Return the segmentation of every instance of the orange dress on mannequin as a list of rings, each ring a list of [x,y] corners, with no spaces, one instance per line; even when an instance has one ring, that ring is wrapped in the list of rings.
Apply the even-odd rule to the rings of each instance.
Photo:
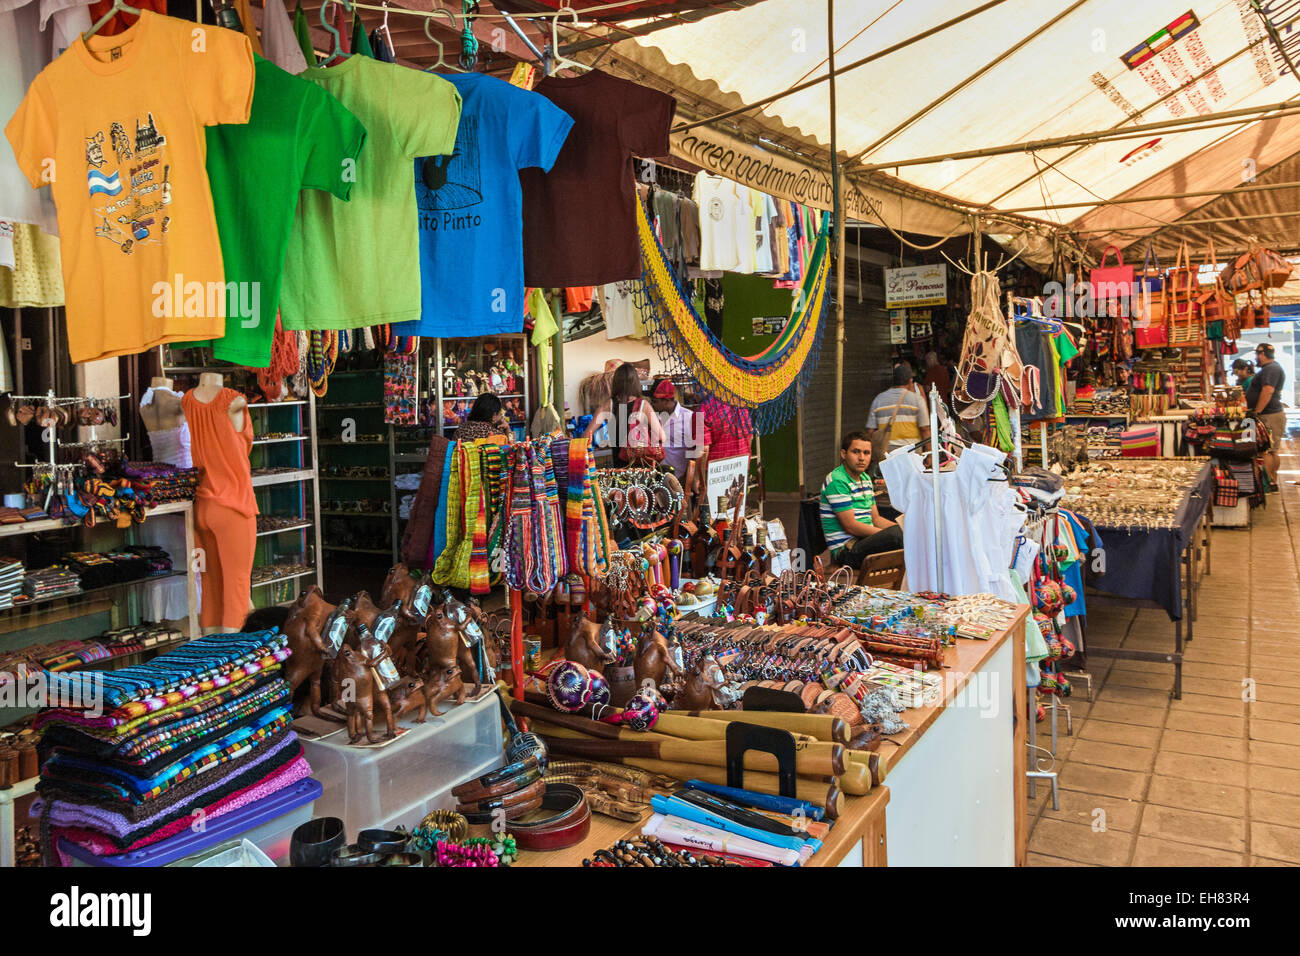
[[[202,599],[200,622],[204,628],[218,626],[232,632],[240,630],[248,612],[256,537],[257,504],[252,485],[249,456],[253,439],[251,416],[245,409],[243,430],[236,432],[229,416],[230,403],[241,393],[225,387],[209,404],[198,401],[191,390],[182,397],[182,407],[191,432],[191,448],[194,465],[202,470],[195,499],[194,516],[197,543],[204,553],[201,577]]]

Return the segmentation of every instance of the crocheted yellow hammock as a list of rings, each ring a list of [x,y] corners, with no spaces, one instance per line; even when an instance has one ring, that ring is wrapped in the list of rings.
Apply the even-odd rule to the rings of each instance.
[[[749,411],[755,428],[760,434],[771,432],[792,417],[817,365],[824,323],[830,262],[828,252],[829,214],[823,213],[818,237],[788,323],[778,339],[761,353],[744,357],[726,348],[694,309],[691,296],[679,284],[643,204],[637,202],[637,219],[643,265],[642,285],[651,342],[666,365],[693,378],[704,392],[725,404]]]

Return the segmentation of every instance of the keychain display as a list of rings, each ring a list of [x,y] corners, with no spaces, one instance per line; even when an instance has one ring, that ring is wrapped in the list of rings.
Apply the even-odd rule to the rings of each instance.
[[[598,469],[596,477],[605,493],[609,508],[611,520],[626,523],[643,530],[652,530],[675,520],[680,513],[685,502],[685,496],[681,484],[673,473],[644,468]]]

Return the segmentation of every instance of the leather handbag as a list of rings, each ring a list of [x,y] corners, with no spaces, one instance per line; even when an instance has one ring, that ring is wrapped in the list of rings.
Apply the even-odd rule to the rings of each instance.
[[[1293,265],[1277,252],[1260,246],[1255,254],[1255,260],[1258,266],[1262,284],[1262,288],[1268,289],[1281,287],[1289,280],[1293,272]]]
[[[1190,266],[1190,253],[1185,240],[1180,245],[1174,268],[1169,271],[1166,281],[1167,290],[1168,341],[1171,346],[1195,345],[1204,338],[1204,327],[1197,300],[1199,288],[1196,270]]]
[[[1235,314],[1236,310],[1234,301],[1224,288],[1220,279],[1213,238],[1208,241],[1206,264],[1212,266],[1213,279],[1209,288],[1199,294],[1196,298],[1206,329],[1206,335],[1208,339],[1218,340],[1227,337],[1227,319]]]
[[[1263,288],[1263,278],[1260,272],[1259,264],[1254,253],[1248,251],[1226,266],[1220,277],[1224,286],[1230,293],[1234,294],[1256,290]]]
[[[1136,279],[1137,293],[1133,300],[1136,306],[1133,322],[1135,328],[1163,325],[1165,318],[1165,288],[1164,273],[1152,245],[1148,242],[1143,267]]]
[[[1124,264],[1120,250],[1115,245],[1108,245],[1104,251],[1098,267],[1091,270],[1090,279],[1095,307],[1103,300],[1112,301],[1117,297],[1130,302],[1134,284],[1134,267]],[[1113,250],[1116,260],[1116,265],[1106,266],[1106,258]],[[1099,307],[1097,313],[1102,314]]]

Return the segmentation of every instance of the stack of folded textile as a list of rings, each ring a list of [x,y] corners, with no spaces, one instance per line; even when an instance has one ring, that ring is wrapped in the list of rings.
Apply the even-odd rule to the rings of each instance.
[[[165,503],[193,499],[197,488],[200,471],[196,468],[179,468],[169,463],[129,461],[124,467],[124,472],[130,480],[134,492],[144,500],[149,508]]]
[[[0,609],[12,607],[14,595],[22,590],[23,580],[25,573],[24,565],[21,560],[13,558],[0,558]]]
[[[149,846],[190,828],[199,810],[206,821],[251,804],[311,775],[300,744],[291,727],[291,693],[282,676],[282,663],[289,655],[286,638],[276,631],[204,636],[142,665],[106,672],[46,673],[50,693],[57,701],[91,701],[91,692],[97,693],[103,711],[61,707],[42,710],[34,724],[41,733],[41,779],[33,814],[40,817],[48,864],[67,862],[55,850],[60,839],[88,848],[97,855],[113,855]]]
[[[53,566],[48,568],[32,572],[26,575],[23,586],[24,595],[33,600],[45,600],[78,593],[82,590],[79,574],[63,567]]]

